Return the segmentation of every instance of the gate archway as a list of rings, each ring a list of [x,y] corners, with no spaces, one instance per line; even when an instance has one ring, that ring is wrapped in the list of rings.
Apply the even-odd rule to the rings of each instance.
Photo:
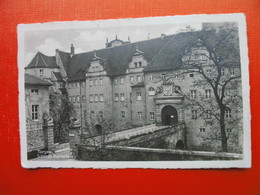
[[[172,106],[168,105],[164,107],[163,108],[161,112],[162,121],[162,125],[173,125],[178,123],[178,115],[177,110]]]
[[[102,126],[98,124],[96,126],[95,124],[95,129],[98,135],[102,135]]]
[[[184,144],[182,140],[178,140],[178,142],[176,144],[176,149],[178,149],[183,150],[184,148]]]

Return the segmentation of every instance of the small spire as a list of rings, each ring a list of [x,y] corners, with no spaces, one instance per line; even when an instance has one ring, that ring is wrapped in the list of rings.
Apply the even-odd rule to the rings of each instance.
[[[136,51],[139,51],[138,46],[137,44],[136,49]]]
[[[96,51],[94,49],[94,57],[97,58]]]
[[[116,35],[116,41],[117,39],[117,33]]]
[[[130,36],[128,36],[128,40],[130,43]]]
[[[72,57],[75,53],[75,49],[73,45],[74,44],[71,44],[70,53],[70,54]]]
[[[108,44],[108,38],[107,36],[106,41]]]

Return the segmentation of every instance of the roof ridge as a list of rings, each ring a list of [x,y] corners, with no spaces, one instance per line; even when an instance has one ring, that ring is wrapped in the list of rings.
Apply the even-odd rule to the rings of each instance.
[[[73,56],[81,54],[86,54],[88,53],[101,51],[105,50],[109,50],[117,48],[124,47],[124,46],[134,44],[132,45],[137,44],[143,42],[154,40],[159,39],[161,39],[161,37],[156,37],[158,38],[147,39],[149,40],[143,40],[135,42],[129,42],[125,44],[118,46],[114,47],[102,48],[97,50],[85,52],[76,54]],[[172,35],[167,35],[165,38],[164,36],[164,40],[166,37],[174,36],[177,34],[170,34]]]
[[[44,59],[43,60],[43,56],[41,54],[41,58],[43,62],[46,66],[47,68],[48,66]]]

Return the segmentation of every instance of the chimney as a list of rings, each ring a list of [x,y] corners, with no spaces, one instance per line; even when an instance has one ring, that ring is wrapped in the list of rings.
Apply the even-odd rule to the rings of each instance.
[[[74,54],[74,51],[75,49],[73,45],[74,44],[71,44],[70,51],[71,58]]]

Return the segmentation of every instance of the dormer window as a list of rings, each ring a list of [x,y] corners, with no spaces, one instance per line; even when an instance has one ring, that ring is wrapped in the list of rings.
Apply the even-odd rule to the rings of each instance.
[[[43,69],[38,70],[40,71],[40,76],[43,76]]]
[[[142,62],[138,62],[138,64],[139,66],[137,67],[142,67]]]
[[[115,79],[114,82],[115,85],[119,84],[118,83],[118,79]]]
[[[235,74],[235,69],[231,68],[233,69],[229,69],[230,76],[234,76]]]
[[[138,68],[138,63],[136,62],[134,62],[135,66],[135,68]]]

